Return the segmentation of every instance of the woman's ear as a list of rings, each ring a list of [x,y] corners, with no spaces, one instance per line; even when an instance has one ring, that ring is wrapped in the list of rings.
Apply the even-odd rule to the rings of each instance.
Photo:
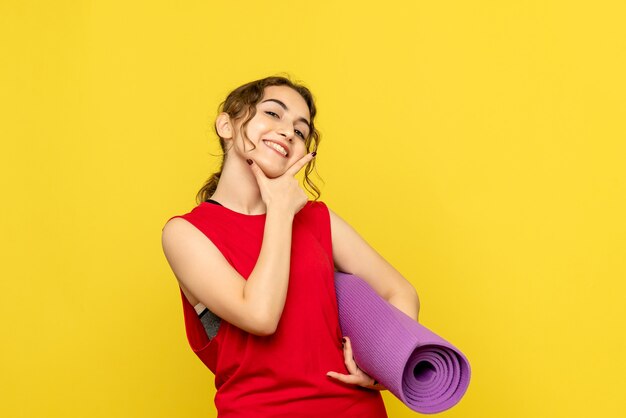
[[[233,139],[233,129],[230,117],[227,113],[221,112],[216,119],[216,129],[219,136],[225,139]]]

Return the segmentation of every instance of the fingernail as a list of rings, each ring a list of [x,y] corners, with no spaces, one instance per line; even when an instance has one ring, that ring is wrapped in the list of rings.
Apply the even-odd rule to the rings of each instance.
[[[312,154],[313,157],[315,157],[317,153],[316,152],[315,150]]]
[[[248,159],[246,160],[249,165],[252,165],[253,161],[250,159]]]

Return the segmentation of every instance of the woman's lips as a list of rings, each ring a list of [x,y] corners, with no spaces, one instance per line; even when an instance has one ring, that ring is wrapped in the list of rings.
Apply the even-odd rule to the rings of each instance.
[[[284,158],[287,158],[287,156],[283,154],[268,144],[266,143],[272,141],[265,140],[261,141],[269,148],[273,151],[277,153],[279,155]]]

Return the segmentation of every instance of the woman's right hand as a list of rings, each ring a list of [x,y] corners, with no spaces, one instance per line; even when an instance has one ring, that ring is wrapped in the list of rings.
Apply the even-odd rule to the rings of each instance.
[[[306,205],[308,198],[295,176],[308,162],[314,158],[313,153],[308,153],[286,170],[284,174],[278,177],[272,179],[268,178],[258,165],[250,159],[247,160],[258,183],[262,199],[266,205],[268,211],[270,206],[282,210],[287,210],[290,214],[294,215]]]

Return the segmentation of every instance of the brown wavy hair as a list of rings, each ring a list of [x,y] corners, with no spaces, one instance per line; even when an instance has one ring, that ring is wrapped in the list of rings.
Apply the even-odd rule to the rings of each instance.
[[[265,88],[269,86],[288,86],[300,94],[307,104],[310,114],[310,131],[305,143],[307,153],[316,151],[321,140],[320,133],[315,127],[314,122],[316,111],[313,95],[307,87],[282,76],[271,76],[244,84],[232,91],[218,107],[218,114],[225,111],[234,123],[245,118],[240,128],[243,138],[244,151],[246,140],[251,142],[246,133],[247,124],[256,115],[256,106],[262,98]],[[222,151],[219,171],[211,175],[196,195],[197,204],[207,201],[215,191],[223,169],[224,162],[227,157],[225,146],[226,142],[219,134],[214,123],[214,128],[219,140]],[[304,174],[305,188],[315,194],[315,202],[319,199],[321,193],[317,186],[310,180],[308,176],[315,167],[315,157],[305,167]]]

